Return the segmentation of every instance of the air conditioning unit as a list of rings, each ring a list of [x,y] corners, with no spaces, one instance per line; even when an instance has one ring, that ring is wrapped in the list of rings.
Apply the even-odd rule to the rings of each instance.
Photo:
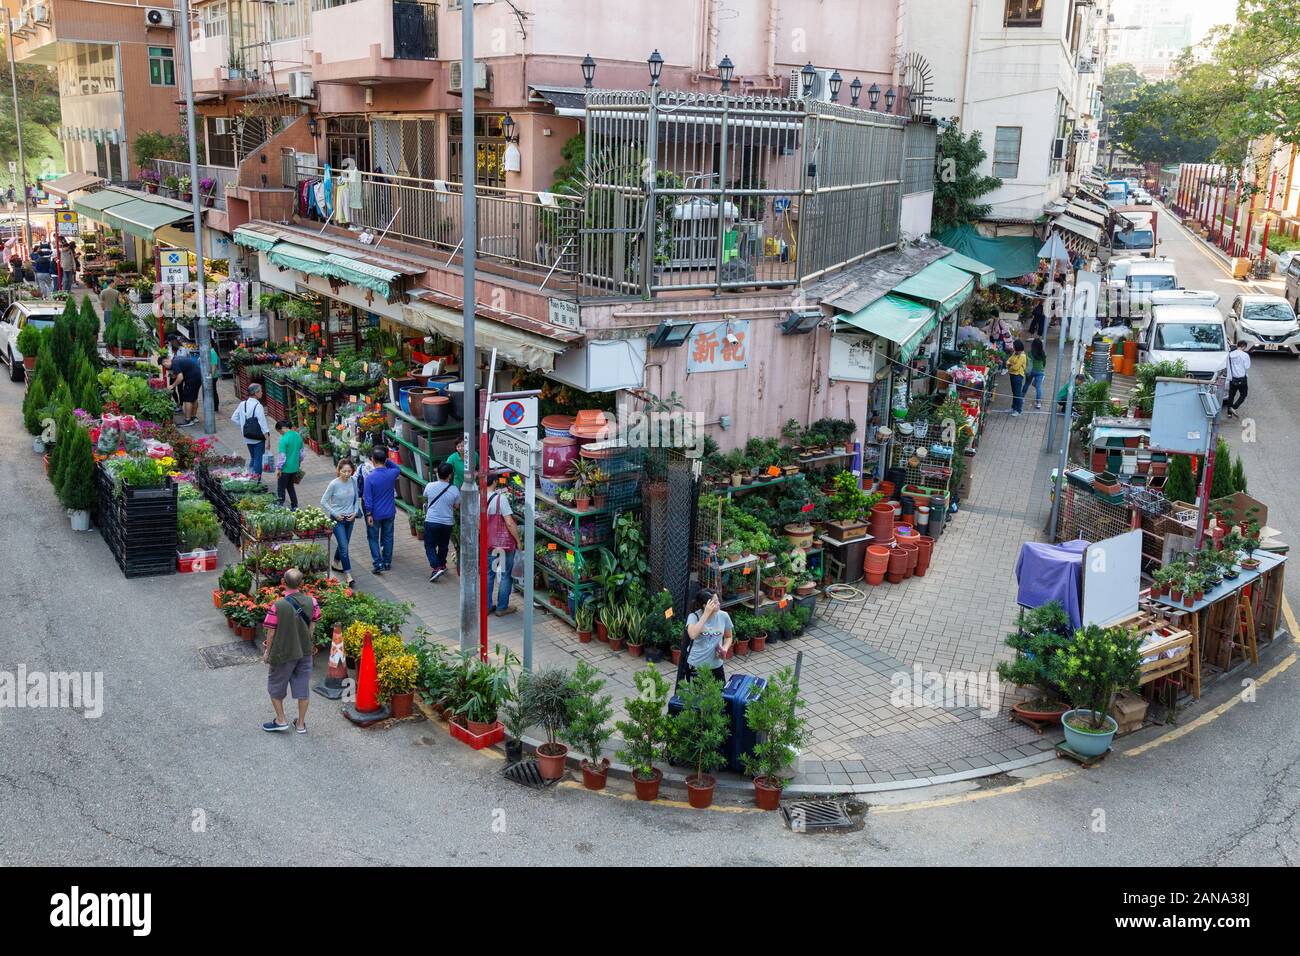
[[[486,62],[475,60],[474,65],[473,90],[489,91],[489,74]],[[450,64],[450,91],[463,91],[462,66],[460,60],[453,60]]]
[[[817,69],[815,77],[813,81],[809,99],[816,101],[829,102],[831,98],[829,80],[834,70]],[[802,70],[791,70],[788,91],[788,96],[793,99],[802,99]]]
[[[1060,160],[1065,158],[1066,148],[1066,139],[1062,137],[1058,137],[1053,140],[1052,155],[1052,160]]]
[[[303,71],[297,71],[288,73],[288,86],[290,98],[309,99],[314,95],[314,88],[311,73]]]
[[[50,14],[48,4],[42,3],[37,3],[31,9],[33,21],[38,24],[50,22]]]
[[[174,14],[172,10],[161,8],[151,7],[146,9],[145,18],[147,27],[161,29],[174,29]]]

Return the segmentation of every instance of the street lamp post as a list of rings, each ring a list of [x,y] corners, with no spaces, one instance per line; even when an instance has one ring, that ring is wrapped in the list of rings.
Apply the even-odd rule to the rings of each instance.
[[[30,214],[30,207],[27,201],[25,157],[16,80],[16,70],[13,37],[13,24],[12,17],[6,13],[6,30],[8,45],[8,53],[14,110],[16,138],[19,156],[17,181],[14,194],[22,196],[24,204],[25,224],[25,242],[28,258],[31,254],[32,240]]]
[[[486,564],[481,542],[485,540],[481,532],[487,518],[481,503],[487,497],[479,495],[479,473],[486,464],[481,460],[479,438],[475,425],[478,412],[476,343],[475,337],[477,224],[476,219],[476,159],[474,83],[463,84],[462,105],[462,125],[464,141],[462,151],[463,223],[462,267],[463,271],[462,305],[464,390],[463,433],[465,452],[465,467],[462,488],[462,513],[469,520],[462,520],[459,553],[461,565],[460,642],[462,652],[470,649],[471,636],[486,629],[486,614],[480,612],[480,572],[486,576]],[[462,2],[462,24],[461,41],[462,77],[474,77],[474,2]]]

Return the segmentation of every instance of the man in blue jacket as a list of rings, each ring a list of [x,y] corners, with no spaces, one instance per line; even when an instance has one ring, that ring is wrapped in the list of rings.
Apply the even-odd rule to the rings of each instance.
[[[372,467],[363,478],[362,498],[367,524],[367,537],[373,561],[373,573],[379,575],[390,569],[393,549],[393,532],[396,509],[395,500],[395,486],[400,473],[398,466],[388,458],[386,448],[377,445],[371,452]]]

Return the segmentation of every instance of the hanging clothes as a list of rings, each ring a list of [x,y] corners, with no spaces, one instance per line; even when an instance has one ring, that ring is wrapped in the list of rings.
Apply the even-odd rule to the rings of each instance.
[[[334,213],[334,182],[330,165],[327,162],[324,167],[323,189],[324,197],[324,201],[322,205],[322,209],[327,219]]]

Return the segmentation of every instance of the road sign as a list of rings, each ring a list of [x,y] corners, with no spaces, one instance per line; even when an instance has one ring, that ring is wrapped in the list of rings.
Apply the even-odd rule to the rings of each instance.
[[[489,442],[489,466],[495,468],[507,468],[517,470],[512,465],[497,458],[494,451],[493,436],[499,431],[511,431],[518,435],[525,436],[534,444],[539,443],[539,400],[536,394],[504,393],[487,403],[485,419]]]
[[[490,456],[494,464],[517,473],[527,479],[532,478],[533,468],[533,442],[531,436],[503,429],[493,433],[490,438]]]
[[[163,284],[184,284],[190,281],[189,253],[185,250],[172,248],[159,250],[160,279]]]
[[[57,233],[61,236],[77,236],[79,232],[78,212],[72,211],[64,210],[55,212],[55,218],[57,226]]]
[[[17,171],[17,162],[12,160],[8,162],[8,169],[11,174],[15,174]]]

